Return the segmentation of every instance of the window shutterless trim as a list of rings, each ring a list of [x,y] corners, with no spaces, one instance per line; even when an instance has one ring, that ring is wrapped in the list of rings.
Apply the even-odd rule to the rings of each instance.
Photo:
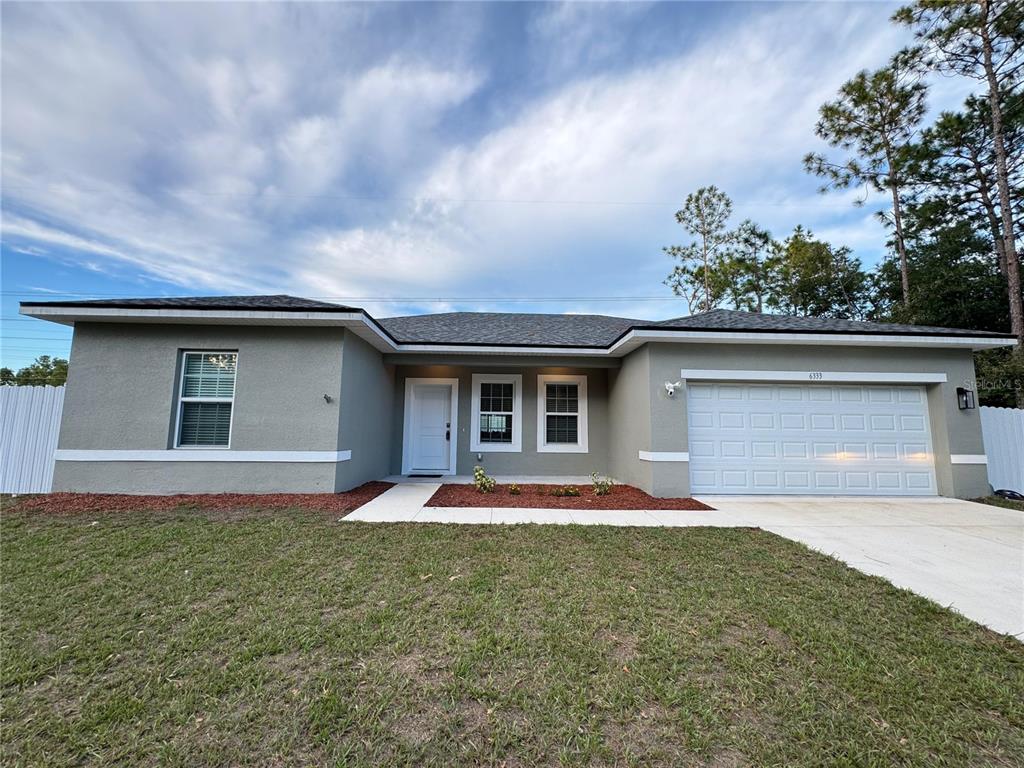
[[[551,374],[540,374],[537,378],[537,451],[541,453],[588,453],[588,412],[587,375]],[[565,383],[576,384],[578,389],[577,424],[577,443],[547,443],[547,426],[546,391],[548,383]],[[550,415],[574,415],[554,413]]]
[[[177,401],[177,410],[173,442],[174,450],[230,450],[235,411],[234,402],[237,385],[237,376],[239,352],[235,350],[202,350],[189,349],[181,351],[181,370],[178,379],[176,395]],[[235,377],[232,386],[232,394],[231,398],[215,397],[187,397],[183,396],[186,366],[186,359],[189,354],[212,355],[232,355],[235,359]],[[209,445],[180,445],[181,423],[183,412],[183,405],[187,402],[229,403],[231,407],[229,422],[228,442],[225,446]]]
[[[522,374],[472,374],[471,411],[471,434],[470,451],[482,453],[522,452]],[[511,443],[484,443],[480,439],[481,406],[480,385],[486,383],[513,384],[512,439]]]

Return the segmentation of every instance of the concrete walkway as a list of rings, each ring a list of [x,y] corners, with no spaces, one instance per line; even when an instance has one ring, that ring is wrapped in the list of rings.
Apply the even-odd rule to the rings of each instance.
[[[474,524],[514,524],[521,523],[682,527],[686,526],[759,527],[832,556],[865,573],[884,577],[896,586],[912,590],[997,631],[1024,639],[1024,513],[952,499],[932,498],[798,497],[709,497],[702,500],[716,509],[709,511],[617,510],[587,510],[423,507],[440,485],[436,483],[399,484],[344,518],[361,521]]]
[[[664,527],[701,526],[734,527],[752,525],[732,514],[719,511],[609,510],[576,510],[533,508],[486,508],[427,507],[423,506],[439,488],[441,484],[419,482],[398,484],[345,517],[347,521],[440,523],[451,524],[562,524]]]

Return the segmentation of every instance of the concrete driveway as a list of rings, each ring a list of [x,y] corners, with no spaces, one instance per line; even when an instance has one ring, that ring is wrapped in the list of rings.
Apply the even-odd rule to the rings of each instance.
[[[884,577],[897,586],[914,591],[1000,632],[1024,639],[1024,513],[976,503],[943,498],[911,499],[824,498],[820,497],[715,497],[701,499],[735,521],[757,526],[833,556],[866,573]]]

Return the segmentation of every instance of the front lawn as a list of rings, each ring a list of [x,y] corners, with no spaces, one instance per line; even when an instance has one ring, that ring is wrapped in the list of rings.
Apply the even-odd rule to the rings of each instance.
[[[488,527],[360,524],[300,511],[233,517],[178,511],[53,516],[5,510],[2,521],[0,764],[7,765],[435,765],[439,766],[628,765],[646,766],[1019,765],[1024,761],[1024,646],[775,535],[745,529],[638,529],[562,526]]]

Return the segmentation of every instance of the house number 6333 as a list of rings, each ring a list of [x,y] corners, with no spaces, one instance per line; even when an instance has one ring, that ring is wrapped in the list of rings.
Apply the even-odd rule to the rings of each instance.
[[[821,380],[823,377],[823,372],[809,372],[809,380]]]

